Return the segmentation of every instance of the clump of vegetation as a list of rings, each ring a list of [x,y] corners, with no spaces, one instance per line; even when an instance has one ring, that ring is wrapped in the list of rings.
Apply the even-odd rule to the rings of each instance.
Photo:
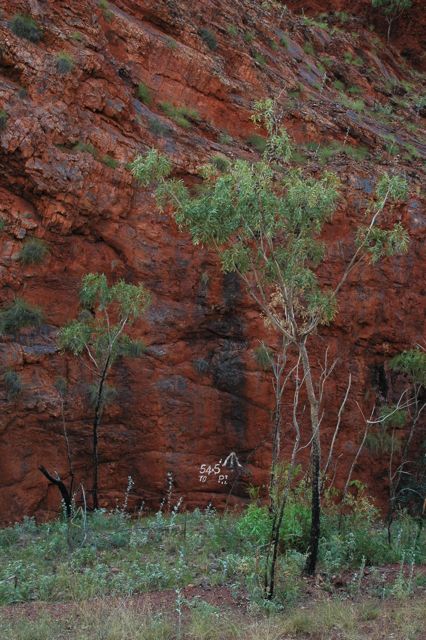
[[[4,230],[6,225],[6,220],[5,222],[4,218],[0,217],[0,232]]]
[[[160,102],[160,107],[165,114],[169,117],[177,124],[183,128],[187,129],[191,127],[193,123],[198,123],[200,120],[200,116],[196,110],[185,106],[176,106],[168,102]]]
[[[218,45],[217,46],[217,41],[215,36],[213,32],[208,29],[204,28],[200,28],[202,29],[199,29],[198,34],[203,41],[208,47],[208,48],[212,50],[216,50]]]
[[[150,89],[142,82],[140,82],[138,86],[138,92],[137,90],[138,97],[143,103],[147,105],[151,103],[152,101],[152,97]]]
[[[23,386],[22,383],[21,378],[17,372],[11,369],[7,369],[3,376],[3,381],[6,389],[7,397],[8,401],[12,401],[16,399],[22,391]]]
[[[29,15],[17,14],[10,21],[9,25],[13,33],[17,36],[35,43],[40,41],[43,36],[42,31],[33,18]]]
[[[224,156],[220,155],[216,155],[210,161],[213,166],[221,172],[226,172],[229,167],[229,160]]]
[[[98,0],[98,5],[101,10],[105,20],[109,22],[113,19],[114,15],[110,7],[108,0]]]
[[[250,31],[243,33],[243,38],[244,42],[248,44],[252,43],[255,37],[254,33]]]
[[[253,53],[253,57],[256,62],[261,66],[262,66],[266,65],[266,61],[265,57],[258,51],[256,49]]]
[[[6,111],[4,109],[0,109],[0,131],[6,128],[7,123],[8,119],[8,115]]]
[[[19,260],[25,265],[29,265],[40,264],[44,261],[47,256],[49,252],[48,245],[44,240],[37,238],[31,238],[26,240],[19,254]]]
[[[336,90],[340,92],[344,92],[346,90],[346,86],[345,85],[342,81],[338,80],[336,80],[333,82],[333,86]]]
[[[11,304],[0,310],[0,335],[9,334],[16,335],[21,329],[28,328],[39,328],[43,321],[43,315],[41,310],[37,307],[31,305],[21,298],[16,298]]]
[[[341,103],[347,108],[354,111],[359,112],[359,113],[364,111],[365,109],[365,104],[363,100],[361,99],[354,100],[344,95],[340,98]]]
[[[78,42],[80,43],[84,41],[84,37],[82,33],[78,31],[77,31],[70,33],[70,39],[75,40],[73,41]]]
[[[263,153],[265,150],[267,142],[266,138],[258,134],[251,134],[251,135],[247,137],[246,141],[248,145],[260,153]]]
[[[227,31],[229,34],[230,35],[234,37],[238,36],[238,30],[236,26],[232,24],[231,24],[227,26]]]
[[[159,120],[158,118],[154,117],[150,117],[148,120],[148,128],[150,132],[157,136],[167,136],[170,132],[170,128]]]
[[[315,50],[313,44],[309,41],[308,41],[304,43],[303,48],[304,52],[309,55],[314,56],[315,54]]]
[[[71,54],[63,51],[57,54],[56,59],[56,64],[55,62],[56,70],[62,75],[66,75],[71,72],[74,66],[74,60]]]
[[[339,154],[343,154],[356,161],[363,161],[368,155],[368,148],[364,146],[353,146],[348,144],[344,144],[338,141],[332,141],[329,145],[325,146],[317,145],[311,143],[307,146],[314,150],[321,164],[326,164],[330,159]]]
[[[95,157],[96,157],[98,152],[92,143],[87,143],[80,141],[79,141],[73,146],[73,150],[77,152],[84,152],[89,153]]]
[[[100,161],[107,166],[113,169],[117,168],[120,164],[118,160],[107,154],[104,155],[100,157]]]
[[[344,61],[348,64],[349,64],[361,67],[364,64],[364,62],[361,57],[357,56],[354,57],[351,52],[345,52],[344,57]]]
[[[231,135],[226,132],[220,132],[218,136],[218,142],[221,144],[225,145],[229,145],[233,143],[233,139]]]

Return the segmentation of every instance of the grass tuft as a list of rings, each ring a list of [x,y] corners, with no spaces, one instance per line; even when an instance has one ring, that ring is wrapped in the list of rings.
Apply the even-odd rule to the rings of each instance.
[[[27,265],[41,264],[45,259],[49,252],[48,246],[46,242],[41,239],[37,238],[31,238],[26,240],[19,254],[19,259],[22,264]]]
[[[15,35],[23,39],[36,43],[40,41],[43,36],[42,31],[35,21],[31,16],[23,14],[14,15],[9,24],[10,28]]]

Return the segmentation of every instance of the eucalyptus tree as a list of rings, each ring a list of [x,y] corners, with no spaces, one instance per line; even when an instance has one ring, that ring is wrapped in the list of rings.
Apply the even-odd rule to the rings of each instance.
[[[281,338],[283,347],[282,359],[288,358],[284,350],[292,349],[303,373],[295,378],[296,385],[294,399],[297,403],[302,385],[307,396],[310,412],[311,479],[312,483],[311,530],[306,570],[310,574],[315,573],[320,532],[320,479],[321,457],[320,428],[322,418],[319,386],[312,368],[309,339],[324,326],[332,322],[337,312],[338,294],[353,269],[369,255],[373,260],[407,249],[408,243],[407,233],[399,223],[385,230],[377,226],[378,217],[388,203],[405,197],[407,189],[405,181],[398,176],[383,175],[378,182],[375,199],[366,212],[367,224],[356,230],[354,254],[334,288],[324,287],[316,274],[317,267],[329,260],[326,245],[320,240],[325,224],[331,223],[339,196],[339,179],[327,170],[319,179],[302,170],[290,168],[293,147],[273,101],[268,99],[255,104],[254,122],[265,127],[268,135],[264,153],[258,161],[238,159],[231,162],[223,172],[211,163],[199,168],[203,183],[196,191],[188,188],[183,181],[172,177],[172,162],[153,148],[143,157],[136,157],[131,166],[132,173],[145,188],[154,184],[159,207],[172,207],[176,222],[183,231],[189,231],[194,244],[215,248],[220,257],[223,271],[238,273],[249,294],[256,304],[268,328]],[[273,597],[275,565],[286,496],[295,469],[300,440],[300,430],[297,416],[293,415],[294,444],[282,497],[275,509],[265,577],[265,592],[268,599]]]
[[[387,41],[389,44],[392,25],[394,21],[400,17],[406,11],[412,7],[412,0],[371,0],[372,7],[379,9],[383,14],[388,26],[387,31]]]
[[[109,287],[105,274],[90,273],[83,277],[80,293],[81,312],[77,318],[66,325],[60,330],[58,338],[60,347],[82,358],[93,379],[90,389],[90,394],[94,410],[92,426],[92,449],[93,471],[92,500],[94,509],[99,508],[98,489],[98,480],[99,458],[98,454],[99,434],[104,408],[114,395],[114,389],[107,384],[111,371],[118,358],[122,356],[139,357],[143,352],[143,346],[141,342],[130,337],[128,330],[144,313],[150,301],[150,295],[143,285],[134,285],[121,280]]]

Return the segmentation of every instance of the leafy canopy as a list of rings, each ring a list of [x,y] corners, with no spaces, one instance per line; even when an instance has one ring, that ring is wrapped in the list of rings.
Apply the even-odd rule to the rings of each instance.
[[[138,156],[131,165],[132,173],[144,187],[155,182],[157,201],[160,207],[173,206],[176,221],[181,228],[189,231],[195,244],[212,246],[219,252],[224,272],[239,272],[246,284],[249,292],[260,305],[270,322],[293,339],[308,334],[316,325],[331,322],[336,310],[335,293],[320,286],[315,271],[325,257],[325,248],[320,237],[325,223],[332,219],[339,196],[339,181],[333,173],[325,172],[319,179],[288,167],[293,151],[287,131],[281,126],[275,103],[270,99],[257,102],[253,121],[266,129],[268,136],[264,152],[260,160],[255,162],[238,159],[218,168],[214,162],[199,168],[204,182],[194,194],[182,181],[171,178],[172,166],[169,160],[152,148],[145,157]],[[384,231],[373,225],[358,231],[358,248],[370,253],[373,259],[408,249],[408,237],[401,224]],[[376,213],[388,202],[406,197],[406,181],[398,176],[385,176],[378,181]]]
[[[78,318],[72,321],[62,328],[58,337],[60,347],[70,351],[75,355],[80,355],[86,352],[99,370],[110,367],[118,356],[139,356],[143,351],[143,345],[138,341],[132,339],[124,332],[126,325],[131,325],[143,315],[150,301],[149,292],[141,285],[133,285],[121,280],[109,287],[105,274],[91,274],[84,276],[80,290],[80,299],[82,310]]]

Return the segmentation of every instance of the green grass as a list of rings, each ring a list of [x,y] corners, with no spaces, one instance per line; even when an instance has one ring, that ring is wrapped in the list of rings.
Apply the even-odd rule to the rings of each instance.
[[[154,515],[132,518],[122,511],[89,513],[84,520],[80,509],[75,513],[69,528],[64,520],[37,525],[32,519],[0,531],[0,604],[35,601],[63,601],[80,602],[103,596],[129,596],[139,593],[168,589],[181,589],[188,585],[227,586],[237,592],[246,592],[253,603],[262,603],[262,570],[270,524],[270,518],[266,507],[253,503],[240,515],[229,513],[218,515],[211,509],[182,514],[175,509],[169,515],[159,512]],[[391,563],[426,562],[426,530],[419,532],[418,523],[403,514],[393,524],[394,545],[388,545],[386,528],[372,505],[362,496],[357,500],[348,500],[346,515],[340,516],[338,507],[328,498],[324,497],[321,539],[319,553],[319,569],[325,581],[342,571],[358,571],[361,565],[376,566]],[[288,604],[297,602],[305,592],[302,570],[309,542],[310,512],[308,483],[295,488],[288,502],[281,532],[282,546],[277,577],[277,602]],[[382,593],[384,585],[392,596],[392,585],[384,584],[379,573],[371,594]],[[413,585],[400,581],[394,589],[410,589]]]
[[[109,22],[113,19],[114,15],[110,8],[110,4],[109,4],[108,0],[98,0],[98,5],[101,10],[105,20]]]
[[[191,127],[193,123],[197,123],[200,121],[200,117],[198,113],[195,109],[189,107],[183,106],[176,106],[169,102],[163,102],[159,104],[163,112],[177,124],[183,128],[187,129]]]
[[[15,14],[12,18],[9,24],[10,28],[15,35],[23,39],[36,43],[42,39],[43,35],[42,31],[35,21],[31,16],[24,14]]]
[[[345,85],[342,81],[338,80],[336,80],[333,82],[333,86],[336,90],[340,92],[344,92],[346,90],[346,86]]]
[[[250,31],[248,31],[243,34],[243,38],[244,42],[248,44],[252,43],[255,37],[254,33]]]
[[[266,147],[266,142],[267,144],[266,138],[258,134],[251,134],[251,135],[247,137],[246,141],[248,145],[254,149],[259,153],[263,153]]]
[[[29,616],[0,614],[0,624],[6,640],[137,640],[190,640],[274,640],[301,639],[329,640],[336,637],[340,640],[377,640],[381,638],[398,638],[406,640],[421,640],[425,631],[424,604],[420,598],[410,601],[395,601],[390,608],[377,599],[348,602],[337,599],[320,602],[309,602],[309,606],[292,607],[284,612],[274,611],[269,612],[247,611],[216,606],[200,598],[183,601],[183,615],[179,626],[178,615],[172,604],[168,611],[156,610],[155,606],[140,605],[129,598],[123,598],[116,601],[75,604],[55,614],[43,608]]]
[[[59,52],[56,57],[56,69],[61,75],[65,75],[69,74],[72,70],[74,66],[74,60],[71,54],[64,52]]]
[[[361,113],[365,110],[365,104],[363,100],[361,99],[352,99],[344,95],[343,94],[340,98],[340,102],[347,108],[354,111]]]
[[[363,160],[367,157],[369,152],[367,148],[363,146],[353,146],[348,144],[344,144],[338,141],[334,141],[327,145],[320,145],[313,143],[307,146],[315,151],[321,164],[325,164],[334,157],[339,154],[343,154],[355,161],[359,162]]]
[[[8,115],[6,111],[4,109],[0,109],[0,131],[6,128],[8,119]]]
[[[218,142],[221,144],[225,145],[229,145],[233,143],[233,139],[231,135],[225,132],[220,132],[218,136]]]
[[[215,36],[213,32],[208,29],[204,28],[200,28],[202,29],[199,29],[198,34],[203,41],[208,47],[211,50],[216,50],[218,45],[217,46],[217,41]]]
[[[30,238],[25,241],[21,250],[19,254],[19,259],[22,264],[27,265],[41,264],[45,259],[49,253],[49,249],[47,243],[41,239],[37,238]]]
[[[117,168],[120,164],[118,160],[107,154],[104,155],[100,157],[100,161],[107,166],[113,169]]]
[[[308,41],[304,43],[303,48],[304,52],[308,55],[313,56],[315,55],[315,50],[313,44],[310,42]]]
[[[138,92],[137,90],[138,97],[143,103],[147,105],[151,103],[152,101],[152,97],[150,89],[142,82],[140,82],[138,86]]]
[[[0,218],[0,232],[4,230],[6,226],[6,222],[1,216]]]
[[[43,321],[43,315],[41,310],[37,307],[31,305],[21,298],[16,298],[12,303],[4,307],[0,311],[0,335],[16,335],[22,328],[39,328]]]
[[[262,66],[266,65],[266,61],[265,57],[258,51],[256,49],[253,53],[253,57],[256,62],[261,66]]]

